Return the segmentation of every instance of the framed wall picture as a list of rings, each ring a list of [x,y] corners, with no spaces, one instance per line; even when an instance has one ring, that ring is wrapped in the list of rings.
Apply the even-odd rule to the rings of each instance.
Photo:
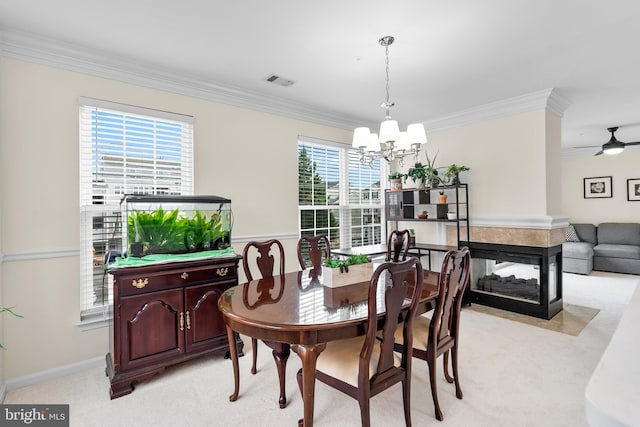
[[[627,201],[640,201],[640,178],[633,179],[627,179]]]
[[[596,177],[584,178],[584,198],[612,198],[612,176],[605,176],[603,177]]]

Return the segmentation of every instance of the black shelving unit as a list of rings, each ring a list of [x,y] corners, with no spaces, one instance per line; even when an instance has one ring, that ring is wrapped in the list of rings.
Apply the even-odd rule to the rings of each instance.
[[[397,191],[386,190],[385,195],[386,235],[393,229],[398,229],[398,223],[407,221],[426,222],[455,223],[457,242],[457,248],[467,245],[470,240],[468,184],[462,183],[458,185],[448,185],[423,189],[410,188]],[[447,203],[438,203],[438,196],[442,190],[447,196]],[[451,211],[455,211],[456,215],[455,219],[448,219],[446,214]],[[426,219],[417,218],[422,211],[427,211],[428,215]],[[433,245],[441,248],[441,245]]]

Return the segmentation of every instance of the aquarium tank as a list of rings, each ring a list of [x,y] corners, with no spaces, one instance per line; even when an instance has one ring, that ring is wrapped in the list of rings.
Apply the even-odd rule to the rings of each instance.
[[[127,221],[122,243],[128,257],[140,257],[152,254],[180,254],[222,249],[230,247],[232,222],[231,200],[216,196],[125,195],[121,201],[122,217]]]

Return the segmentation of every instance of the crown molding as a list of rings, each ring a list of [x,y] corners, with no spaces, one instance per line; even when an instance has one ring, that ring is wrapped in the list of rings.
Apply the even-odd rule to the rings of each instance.
[[[151,88],[273,114],[349,130],[360,125],[362,121],[356,118],[317,109],[307,105],[271,96],[267,96],[241,88],[222,84],[196,76],[191,76],[179,71],[144,62],[49,39],[26,33],[0,28],[0,55],[25,61]]]
[[[151,88],[287,117],[349,130],[362,125],[363,119],[317,109],[311,106],[271,96],[266,96],[256,92],[233,86],[225,85],[197,76],[191,76],[174,69],[162,68],[157,65],[115,55],[18,31],[0,28],[0,55],[25,61]],[[539,91],[486,104],[433,119],[423,121],[429,131],[438,130],[501,117],[538,109],[547,108],[561,117],[571,102],[555,89],[544,89]]]
[[[468,124],[476,122],[484,121],[540,109],[548,109],[552,111],[561,118],[571,103],[568,99],[563,96],[555,89],[551,88],[538,91],[482,105],[433,119],[424,121],[425,127],[431,131],[444,129]]]

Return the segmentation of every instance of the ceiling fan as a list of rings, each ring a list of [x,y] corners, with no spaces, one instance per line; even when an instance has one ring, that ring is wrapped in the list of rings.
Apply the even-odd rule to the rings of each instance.
[[[603,145],[602,144],[601,150],[594,155],[595,157],[604,153],[609,155],[613,155],[618,154],[622,152],[626,146],[636,145],[640,145],[640,141],[636,142],[630,142],[626,143],[618,140],[615,136],[615,133],[618,129],[618,127],[611,127],[607,129],[611,134],[610,140]],[[578,148],[585,148],[600,147],[598,146],[585,146],[581,147],[575,147]]]

